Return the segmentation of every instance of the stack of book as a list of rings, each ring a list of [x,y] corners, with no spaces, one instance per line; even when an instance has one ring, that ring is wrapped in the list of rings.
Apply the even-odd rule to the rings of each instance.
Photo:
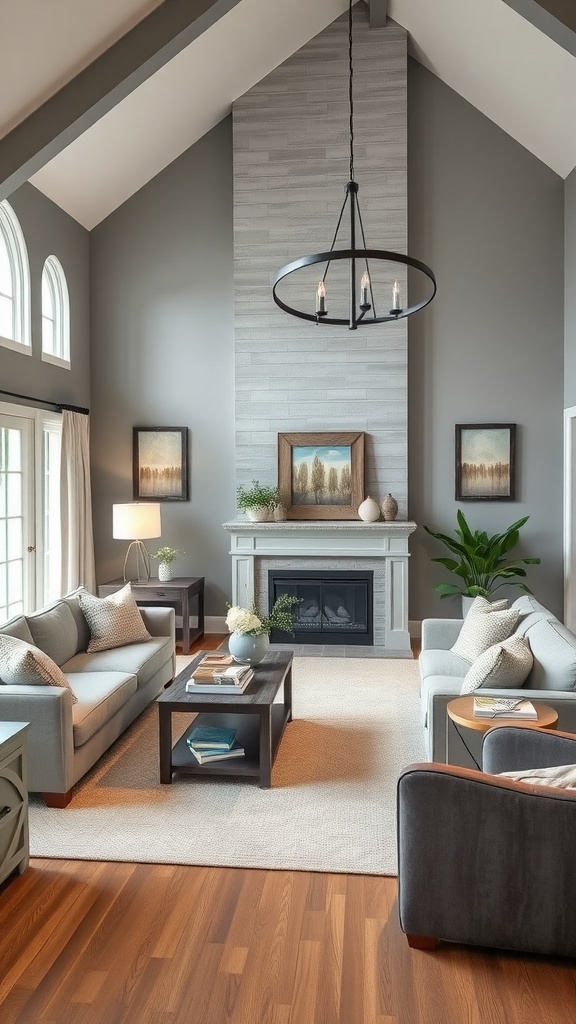
[[[236,740],[236,730],[232,728],[205,726],[197,726],[191,732],[186,741],[191,752],[199,764],[223,760],[231,758],[243,757],[245,753],[244,749]]]
[[[253,677],[253,669],[248,665],[243,665],[235,663],[231,655],[211,653],[203,657],[186,684],[186,691],[192,693],[202,693],[239,694],[243,693]]]
[[[504,698],[485,696],[474,696],[474,716],[486,718],[501,718],[537,720],[537,712],[535,706],[528,700],[521,698]]]

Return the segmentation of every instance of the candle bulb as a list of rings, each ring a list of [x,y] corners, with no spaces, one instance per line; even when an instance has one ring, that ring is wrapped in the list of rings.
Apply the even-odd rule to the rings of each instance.
[[[316,296],[316,314],[322,314],[326,313],[326,289],[325,284],[323,280],[321,280],[318,285]]]
[[[369,275],[367,271],[365,271],[362,276],[361,281],[361,305],[369,305],[369,294],[370,280]]]
[[[399,282],[395,279],[392,291],[392,310],[401,310],[401,292]]]

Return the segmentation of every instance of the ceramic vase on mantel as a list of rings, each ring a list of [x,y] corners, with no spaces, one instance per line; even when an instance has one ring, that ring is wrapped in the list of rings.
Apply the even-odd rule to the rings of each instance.
[[[173,567],[172,563],[163,562],[159,562],[158,569],[158,577],[161,582],[167,582],[173,580]]]
[[[269,510],[267,506],[257,507],[247,509],[246,512],[248,519],[253,522],[264,522],[269,520]]]
[[[381,508],[384,520],[389,522],[395,520],[398,512],[398,504],[395,498],[389,492],[381,502]]]
[[[380,508],[377,502],[369,496],[358,506],[358,514],[361,520],[365,522],[376,522],[380,517]]]
[[[269,649],[270,644],[269,635],[266,633],[256,636],[234,632],[228,637],[228,648],[230,653],[236,662],[249,664],[253,666],[259,664],[263,660]]]

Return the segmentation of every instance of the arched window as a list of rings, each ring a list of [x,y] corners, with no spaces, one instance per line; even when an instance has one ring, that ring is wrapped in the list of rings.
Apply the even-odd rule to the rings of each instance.
[[[63,269],[58,259],[51,254],[45,261],[42,276],[42,358],[47,361],[70,365],[70,331],[69,298],[67,283]]]
[[[19,222],[10,204],[3,200],[0,204],[0,345],[31,354],[30,325],[30,279],[28,259],[25,241]]]

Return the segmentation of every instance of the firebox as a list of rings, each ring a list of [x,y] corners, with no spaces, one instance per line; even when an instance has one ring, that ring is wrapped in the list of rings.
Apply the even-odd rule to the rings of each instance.
[[[373,645],[373,571],[318,570],[286,571],[268,570],[268,592],[269,610],[280,595],[288,594],[299,599],[293,613],[294,636],[273,628],[270,639],[274,642],[287,643],[338,645]]]

